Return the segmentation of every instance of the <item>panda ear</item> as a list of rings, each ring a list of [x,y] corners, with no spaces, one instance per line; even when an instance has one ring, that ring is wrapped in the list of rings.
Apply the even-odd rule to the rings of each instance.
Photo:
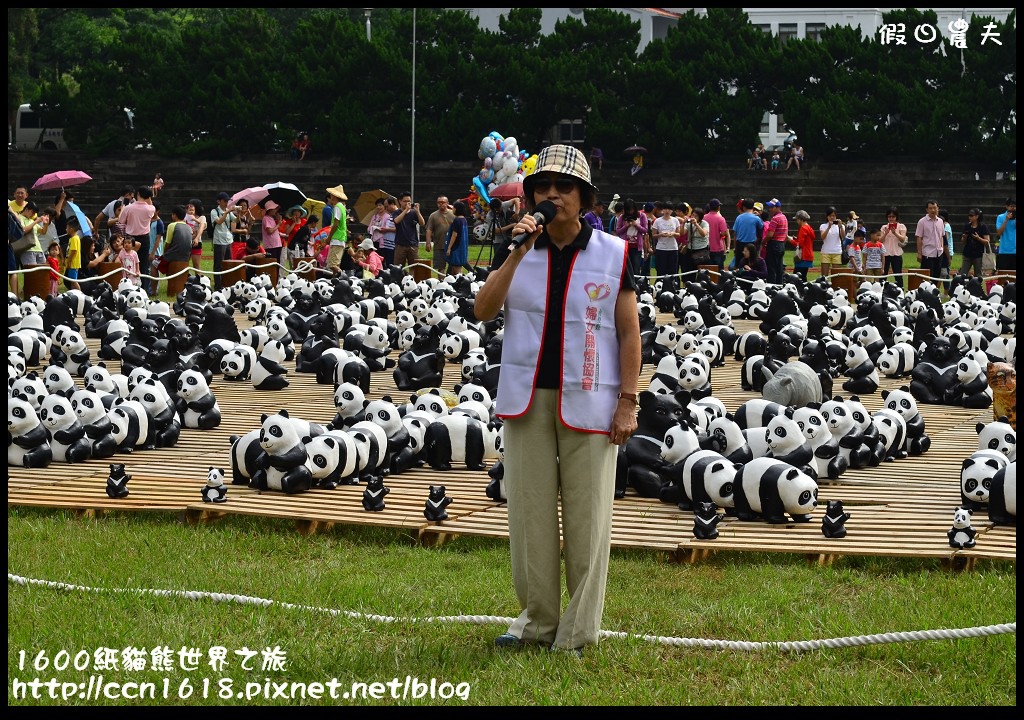
[[[289,414],[287,410],[286,409],[283,409],[279,410],[278,414],[288,419],[289,415]]]
[[[980,435],[982,431],[985,427],[985,424],[980,422],[976,424],[976,433]]]
[[[732,422],[736,421],[735,420],[733,413],[727,411],[724,417],[728,420]]]
[[[883,400],[887,399],[888,395],[891,394],[889,390],[886,389],[881,391],[881,396]]]
[[[793,406],[787,406],[784,411],[784,413],[788,418],[793,419],[796,408]]]

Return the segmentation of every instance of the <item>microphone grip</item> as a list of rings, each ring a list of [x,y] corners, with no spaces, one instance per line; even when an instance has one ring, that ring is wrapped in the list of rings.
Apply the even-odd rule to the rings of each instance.
[[[518,248],[524,244],[527,240],[529,238],[529,234],[521,234],[513,237],[510,244],[510,249],[514,249]]]
[[[536,223],[540,225],[546,224],[554,220],[557,209],[551,201],[542,201],[537,207],[533,217]],[[510,242],[510,249],[515,249],[523,245],[532,233],[515,235]]]

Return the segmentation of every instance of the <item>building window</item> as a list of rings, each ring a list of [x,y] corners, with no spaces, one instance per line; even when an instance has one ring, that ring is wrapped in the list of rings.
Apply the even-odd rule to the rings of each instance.
[[[779,38],[780,44],[784,45],[791,40],[798,38],[798,26],[795,24],[779,24]]]
[[[821,35],[826,26],[824,23],[807,23],[805,27],[805,37],[810,40],[819,41],[821,40]]]
[[[557,127],[558,133],[558,142],[570,145],[581,145],[585,142],[584,133],[584,125],[582,119],[570,120],[566,119],[559,122]]]
[[[772,33],[772,28],[770,24],[755,24],[754,27],[760,30],[766,34],[771,35]]]

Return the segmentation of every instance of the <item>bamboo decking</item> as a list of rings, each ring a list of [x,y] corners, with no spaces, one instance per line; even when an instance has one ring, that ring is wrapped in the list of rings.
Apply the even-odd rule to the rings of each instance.
[[[441,473],[424,466],[385,478],[389,491],[383,512],[366,512],[361,505],[363,486],[347,486],[292,495],[230,486],[225,504],[204,503],[200,496],[210,465],[222,467],[230,477],[229,437],[257,428],[262,414],[287,409],[291,415],[325,424],[335,416],[332,386],[316,384],[315,375],[295,372],[293,362],[288,363],[290,386],[280,391],[256,391],[250,383],[231,383],[216,375],[211,386],[222,410],[223,422],[214,430],[183,429],[175,447],[143,451],[75,464],[55,462],[43,469],[8,468],[8,505],[68,509],[88,516],[111,511],[168,513],[191,524],[234,514],[293,519],[299,532],[311,532],[343,524],[383,526],[404,530],[428,545],[456,536],[508,537],[506,507],[486,497],[487,472],[455,469]],[[698,561],[714,551],[796,553],[822,564],[844,555],[892,556],[939,559],[957,567],[972,567],[977,559],[1016,560],[1015,526],[994,526],[983,510],[975,512],[971,523],[978,532],[976,548],[961,550],[949,547],[946,532],[951,526],[953,510],[960,504],[960,463],[977,448],[976,422],[989,422],[992,412],[945,406],[920,405],[933,446],[926,455],[847,472],[836,481],[819,480],[819,505],[811,522],[780,525],[723,518],[716,540],[698,540],[693,536],[694,513],[628,492],[613,508],[613,547],[647,549],[684,561]],[[730,411],[759,394],[741,390],[738,362],[727,356],[725,366],[711,371],[714,393]],[[826,500],[840,499],[851,516],[844,539],[826,539],[820,530]],[[453,502],[447,507],[448,521],[427,522],[423,512],[430,484],[444,484]],[[105,492],[108,464],[124,462],[131,477],[127,498],[109,499]],[[389,371],[372,374],[370,400],[389,395],[399,404],[410,394],[396,390]],[[460,381],[460,364],[449,363],[442,386],[450,390]],[[880,392],[860,398],[872,413],[883,405]],[[639,388],[647,386],[654,367],[644,365]],[[882,388],[895,388],[909,381],[882,379]],[[738,333],[757,327],[753,321],[737,321]],[[94,357],[100,341],[87,340]],[[119,371],[119,362],[106,361],[111,372]],[[659,317],[659,322],[676,322],[671,315]],[[237,319],[240,327],[250,326],[243,316]],[[842,395],[840,378],[835,390]]]

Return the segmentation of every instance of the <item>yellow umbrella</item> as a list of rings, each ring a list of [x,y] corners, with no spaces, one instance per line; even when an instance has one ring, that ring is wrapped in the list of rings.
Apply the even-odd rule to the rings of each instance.
[[[308,198],[302,205],[306,210],[310,216],[314,216],[318,218],[322,216],[322,211],[326,204],[325,202],[313,199],[314,198]]]
[[[376,200],[380,198],[386,198],[390,196],[389,192],[379,189],[376,189],[362,192],[353,205],[353,216],[362,219],[372,215],[375,207]]]

